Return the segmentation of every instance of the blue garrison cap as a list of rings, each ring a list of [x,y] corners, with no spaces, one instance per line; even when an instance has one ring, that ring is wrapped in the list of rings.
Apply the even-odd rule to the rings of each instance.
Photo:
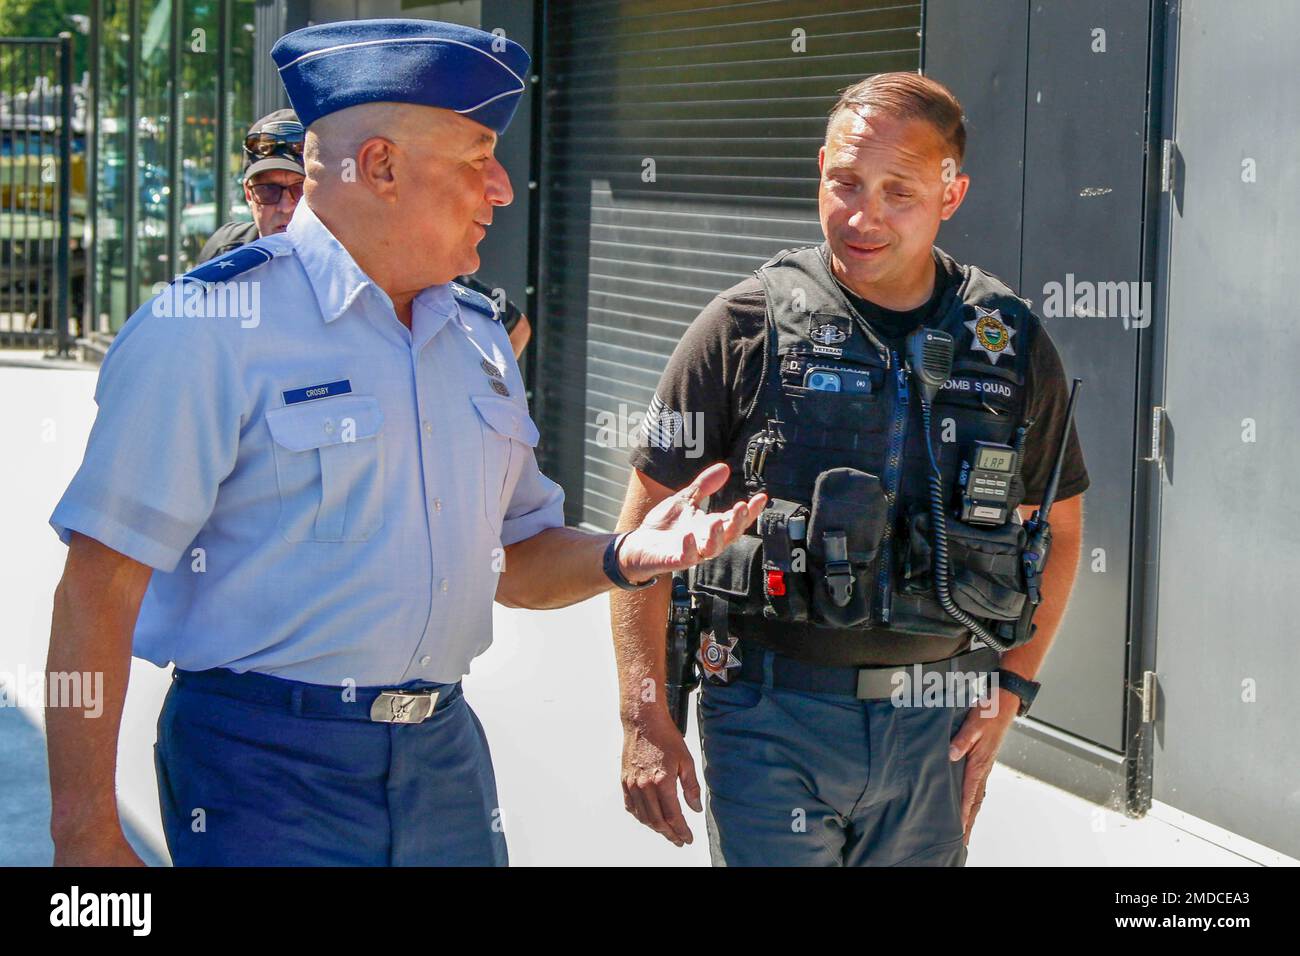
[[[332,112],[367,102],[402,102],[444,108],[461,114],[501,134],[507,128],[522,95],[531,57],[521,45],[498,35],[451,23],[410,19],[369,19],[327,23],[297,30],[278,39],[271,51],[292,106],[305,126]]]

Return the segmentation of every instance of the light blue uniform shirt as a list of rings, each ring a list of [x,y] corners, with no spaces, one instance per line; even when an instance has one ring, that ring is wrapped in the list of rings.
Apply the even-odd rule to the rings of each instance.
[[[66,543],[75,530],[154,568],[134,636],[134,656],[190,670],[223,667],[321,684],[391,685],[417,679],[454,683],[491,641],[492,605],[506,546],[563,523],[563,490],[538,471],[534,450],[538,438],[506,332],[483,297],[450,283],[425,289],[414,300],[411,330],[398,321],[389,297],[366,276],[303,199],[285,234],[263,238],[195,271],[231,276],[189,301],[176,293],[197,288],[194,280],[176,283],[129,319],[105,357],[95,395],[99,409],[82,464],[52,515],[51,524]],[[181,316],[185,304],[226,312],[225,317]]]

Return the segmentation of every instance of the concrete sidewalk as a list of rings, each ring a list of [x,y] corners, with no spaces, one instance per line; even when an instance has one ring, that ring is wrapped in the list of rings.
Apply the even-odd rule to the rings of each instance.
[[[680,851],[624,812],[618,774],[621,742],[606,597],[559,611],[534,612],[495,608],[496,640],[465,681],[466,695],[483,722],[491,744],[513,865],[708,865],[703,818],[686,811],[697,841]],[[0,672],[30,674],[44,668],[52,595],[66,554],[46,520],[79,462],[93,416],[94,373],[0,365],[0,441],[6,452],[0,471],[0,498],[5,504],[6,545],[0,564]],[[1293,862],[1163,808],[1141,820],[1132,820],[998,765],[994,771],[970,847],[969,866],[1074,865],[1097,866],[1167,865],[1226,866]],[[44,865],[50,861],[48,783],[39,708],[0,708],[0,865]],[[146,662],[134,661],[119,750],[118,798],[134,844],[151,863],[165,861],[152,761],[157,716],[169,673]],[[687,735],[698,760],[697,738],[693,726]]]
[[[34,723],[24,717],[18,708],[0,708],[0,800],[0,866],[50,866],[54,850],[49,833],[50,800],[44,735]],[[143,861],[151,865],[166,865],[169,861],[166,853],[128,817],[124,822],[126,836]]]
[[[491,744],[513,865],[709,865],[702,818],[687,811],[697,842],[680,850],[635,822],[623,809],[617,771],[621,741],[604,597],[566,610],[541,613],[497,609],[495,645],[475,663],[475,671],[466,681],[466,695],[483,721]],[[971,844],[968,866],[1080,865],[1085,866],[1251,866],[1250,848],[1232,849],[1156,817],[1132,820],[999,765],[995,768]],[[46,865],[53,854],[48,835],[48,790],[43,735],[25,710],[0,708],[0,865]],[[132,841],[146,859],[165,860],[152,767],[146,760],[154,739],[153,722],[166,685],[166,673],[139,661],[122,734],[123,769],[118,778],[124,816],[137,826]],[[693,725],[688,739],[699,763]]]

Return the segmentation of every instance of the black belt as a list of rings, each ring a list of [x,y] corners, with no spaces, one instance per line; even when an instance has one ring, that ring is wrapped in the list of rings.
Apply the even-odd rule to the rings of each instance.
[[[958,672],[980,675],[997,669],[1000,656],[993,648],[980,647],[939,661],[881,667],[832,667],[805,663],[772,651],[772,686],[805,692],[844,695],[868,700],[887,699],[899,693],[904,681],[915,682],[929,674],[948,674]],[[741,666],[730,678],[761,684],[765,683],[764,664],[767,648],[741,638],[735,650],[741,655]]]
[[[425,681],[414,681],[394,688],[321,685],[289,680],[256,672],[238,673],[221,667],[200,671],[188,671],[176,668],[172,678],[183,688],[207,692],[272,707],[291,715],[329,719],[345,719],[408,724],[421,722],[433,714],[435,709],[447,706],[461,694],[461,683],[441,684]]]

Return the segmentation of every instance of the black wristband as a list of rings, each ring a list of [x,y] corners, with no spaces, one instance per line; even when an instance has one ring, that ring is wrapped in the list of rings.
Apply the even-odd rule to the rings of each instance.
[[[628,580],[621,571],[618,564],[618,550],[623,541],[630,532],[625,531],[611,539],[604,552],[603,569],[607,577],[620,589],[630,591],[640,590],[653,586],[657,579],[653,577],[644,582],[634,583]]]
[[[1041,684],[999,667],[997,671],[999,679],[999,688],[1008,690],[1020,699],[1017,716],[1023,716],[1027,714],[1039,689]]]

